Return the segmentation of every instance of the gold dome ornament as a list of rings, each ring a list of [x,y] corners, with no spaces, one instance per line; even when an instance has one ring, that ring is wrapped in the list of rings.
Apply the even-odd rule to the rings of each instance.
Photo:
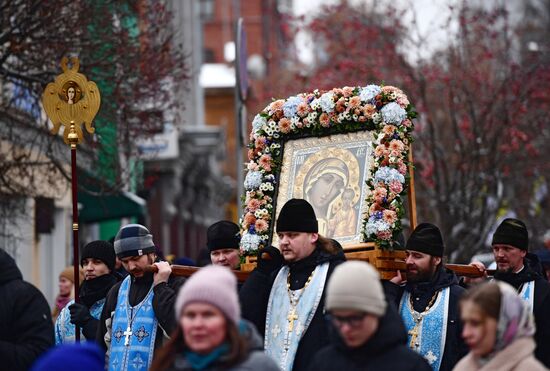
[[[92,81],[88,81],[85,75],[78,73],[79,65],[79,61],[77,57],[71,57],[71,67],[68,66],[69,59],[64,56],[60,63],[63,73],[57,76],[54,82],[48,84],[43,94],[42,102],[47,115],[53,125],[52,134],[57,134],[62,124],[64,127],[63,137],[66,144],[77,144],[81,143],[83,136],[81,125],[84,124],[88,133],[92,134],[95,130],[92,126],[92,121],[96,115],[99,109],[101,99],[99,90],[96,84]],[[73,133],[69,139],[69,132]],[[73,137],[76,133],[77,140]]]

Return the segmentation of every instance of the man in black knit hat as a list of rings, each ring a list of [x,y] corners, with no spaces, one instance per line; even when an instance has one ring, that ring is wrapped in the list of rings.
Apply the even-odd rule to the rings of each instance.
[[[506,218],[498,227],[493,236],[492,243],[492,248],[497,267],[494,279],[504,281],[515,287],[519,294],[532,309],[535,319],[536,328],[535,339],[537,346],[535,352],[536,358],[550,369],[550,284],[544,278],[542,274],[540,264],[536,255],[528,253],[529,239],[526,225],[520,220],[513,218]],[[479,262],[472,263],[481,270],[485,271],[483,264]]]
[[[100,315],[104,305],[107,294],[111,288],[117,281],[113,273],[115,265],[115,254],[113,246],[110,242],[98,240],[88,243],[83,249],[81,255],[81,266],[84,272],[85,281],[82,284],[79,291],[80,302],[76,303],[73,301],[67,304],[61,311],[55,323],[55,336],[56,344],[74,342],[75,340],[75,323],[81,330],[81,340],[88,339],[95,340]]]
[[[342,248],[336,241],[325,238],[318,234],[318,225],[314,210],[307,201],[300,199],[291,199],[281,209],[276,224],[276,230],[279,241],[279,248],[269,247],[260,251],[258,255],[258,265],[240,290],[243,317],[253,322],[265,338],[265,350],[279,365],[282,370],[305,370],[311,362],[316,351],[329,343],[329,336],[323,313],[325,286],[334,268],[345,259]]]
[[[460,286],[455,274],[445,269],[442,262],[444,250],[444,244],[439,228],[431,223],[422,223],[416,227],[406,243],[407,282],[403,280],[400,273],[389,282],[384,283],[388,300],[396,306],[408,332],[408,344],[410,348],[416,351],[425,358],[435,371],[441,371],[452,370],[455,365],[467,352],[467,348],[461,337],[462,326],[460,322],[458,301],[464,289]]]
[[[217,265],[225,266],[231,269],[238,269],[240,264],[239,248],[240,240],[240,229],[238,225],[229,221],[219,221],[210,226],[207,231],[207,247],[209,251],[212,264]]]

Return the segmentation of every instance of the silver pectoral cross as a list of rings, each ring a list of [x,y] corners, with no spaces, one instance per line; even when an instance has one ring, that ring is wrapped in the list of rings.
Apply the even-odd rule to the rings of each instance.
[[[126,331],[123,332],[124,337],[125,335],[125,340],[124,344],[125,346],[129,346],[130,338],[131,337],[133,333],[132,334],[131,328],[129,325],[126,330]]]

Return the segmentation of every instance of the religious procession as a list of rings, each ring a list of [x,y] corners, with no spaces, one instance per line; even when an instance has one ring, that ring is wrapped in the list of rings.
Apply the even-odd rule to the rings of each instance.
[[[12,0],[0,7],[0,371],[280,370],[527,371],[550,370],[550,207],[549,180],[550,38],[550,8],[545,0],[409,2],[405,1],[171,0],[69,1],[43,2]]]

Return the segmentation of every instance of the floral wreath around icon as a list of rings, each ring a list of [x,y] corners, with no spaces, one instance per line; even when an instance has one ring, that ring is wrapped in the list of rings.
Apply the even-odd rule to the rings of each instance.
[[[384,249],[392,249],[394,240],[402,230],[401,219],[404,214],[404,200],[409,182],[408,165],[408,153],[414,126],[412,120],[418,115],[402,90],[392,86],[369,85],[365,87],[352,87],[336,88],[325,92],[319,90],[273,101],[253,119],[248,150],[248,161],[244,187],[246,192],[243,198],[243,215],[240,220],[241,232],[241,255],[254,255],[267,244],[275,225],[273,221],[275,216],[274,200],[282,162],[283,142],[289,139],[308,136],[322,136],[364,130],[374,131],[373,150],[374,158],[370,172],[371,176],[367,183],[370,192],[366,195],[367,215],[363,215],[362,235],[364,242],[372,241]]]

